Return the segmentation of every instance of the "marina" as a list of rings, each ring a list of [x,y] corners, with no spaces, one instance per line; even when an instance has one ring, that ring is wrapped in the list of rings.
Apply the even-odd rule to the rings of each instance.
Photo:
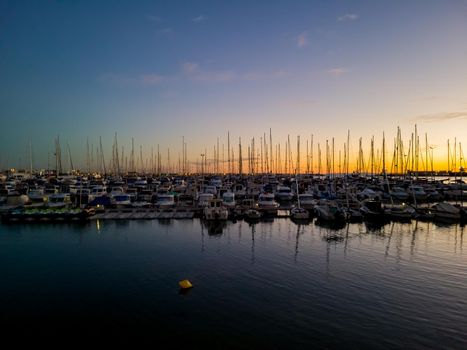
[[[352,1],[331,0],[211,1],[162,0],[72,1],[0,0],[0,332],[4,344],[46,346],[118,347],[167,349],[278,350],[341,349],[384,350],[467,349],[467,257],[465,239],[467,220],[467,186],[465,150],[467,131],[467,4],[466,0]]]
[[[463,202],[467,195],[467,183],[462,180],[462,174],[446,177],[399,176],[383,174],[379,176],[346,175],[318,176],[311,174],[290,175],[282,174],[241,175],[237,174],[225,175],[186,175],[168,174],[160,176],[147,174],[134,174],[130,176],[77,175],[55,176],[23,173],[20,178],[17,173],[4,175],[4,181],[0,183],[0,212],[3,222],[38,222],[68,220],[128,220],[185,219],[199,218],[211,220],[240,220],[255,217],[255,219],[280,217],[310,222],[317,220],[331,223],[368,221],[383,224],[390,221],[441,221],[465,223],[467,219],[467,208]]]

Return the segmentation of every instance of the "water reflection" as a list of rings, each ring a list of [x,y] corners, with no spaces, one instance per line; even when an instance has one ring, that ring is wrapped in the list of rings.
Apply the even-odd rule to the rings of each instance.
[[[299,241],[300,235],[302,235],[305,231],[305,226],[303,225],[298,224],[297,226],[296,237],[295,251],[294,258],[294,262],[297,263],[297,259],[299,251]]]
[[[251,263],[254,264],[255,260],[255,238],[256,228],[256,224],[252,224],[250,225],[251,229]]]
[[[214,221],[202,220],[201,222],[203,226],[207,229],[208,233],[208,235],[213,236],[222,235],[222,234],[224,230],[227,226],[227,221]]]
[[[332,230],[340,230],[346,227],[346,223],[342,221],[322,221],[318,219],[315,221],[315,225],[321,227],[326,228]]]

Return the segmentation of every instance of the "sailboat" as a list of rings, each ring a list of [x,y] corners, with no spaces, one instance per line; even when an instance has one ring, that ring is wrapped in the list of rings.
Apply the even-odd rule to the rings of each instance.
[[[290,214],[292,219],[297,220],[308,220],[310,216],[310,213],[305,209],[300,206],[300,200],[298,184],[298,176],[296,173],[295,184],[296,182],[297,202],[297,207],[292,208]]]

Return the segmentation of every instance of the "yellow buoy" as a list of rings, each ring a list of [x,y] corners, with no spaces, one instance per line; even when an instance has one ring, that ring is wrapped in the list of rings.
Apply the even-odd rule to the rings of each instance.
[[[188,289],[193,287],[193,286],[189,280],[185,279],[186,280],[183,280],[179,282],[179,286],[183,289]]]

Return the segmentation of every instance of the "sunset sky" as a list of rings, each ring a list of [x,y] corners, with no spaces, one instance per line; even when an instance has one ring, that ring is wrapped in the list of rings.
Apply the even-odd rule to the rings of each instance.
[[[76,164],[85,164],[87,136],[95,148],[101,135],[106,152],[110,154],[114,132],[127,153],[133,136],[138,149],[141,144],[147,155],[151,147],[160,144],[161,149],[172,148],[174,155],[181,150],[182,135],[188,143],[188,158],[194,161],[205,148],[211,151],[219,136],[221,144],[226,144],[228,129],[235,144],[240,136],[245,144],[255,137],[259,146],[259,138],[272,127],[273,143],[284,143],[289,133],[295,147],[297,134],[301,136],[303,148],[312,133],[317,144],[333,137],[341,149],[350,128],[352,157],[356,157],[358,138],[362,136],[367,150],[373,134],[380,148],[383,131],[388,139],[388,155],[392,155],[392,143],[399,125],[407,144],[416,123],[422,138],[427,131],[430,146],[434,148],[439,167],[445,162],[447,138],[460,140],[467,150],[467,1],[429,1],[70,1],[0,1],[0,168],[26,165],[28,139],[32,141],[35,167],[45,167],[48,152],[53,153],[55,136],[60,135],[63,153],[68,141]]]

